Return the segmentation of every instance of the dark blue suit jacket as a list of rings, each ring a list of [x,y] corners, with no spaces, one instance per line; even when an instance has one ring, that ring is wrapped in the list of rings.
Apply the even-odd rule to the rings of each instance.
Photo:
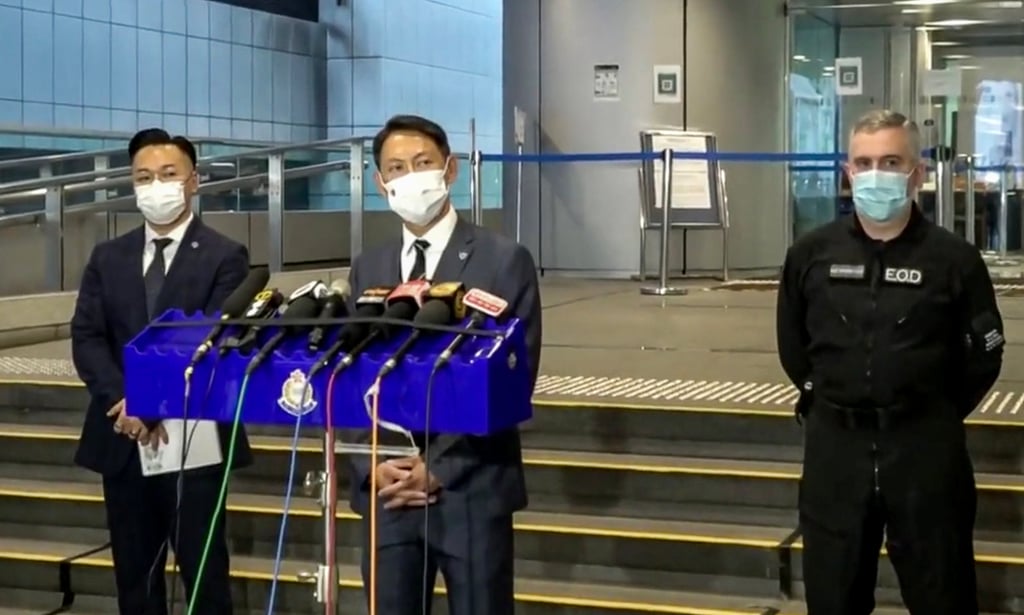
[[[526,248],[503,236],[460,219],[433,275],[434,282],[461,281],[468,288],[479,288],[509,301],[509,313],[527,323],[527,341],[530,365],[535,383],[540,361],[542,325],[538,278],[532,256]],[[464,510],[468,504],[479,514],[507,515],[527,505],[519,432],[514,430],[487,437],[462,437],[449,444],[439,458],[431,461],[430,469],[445,487],[434,514]],[[353,263],[350,274],[353,297],[358,297],[365,289],[376,286],[394,286],[401,283],[401,241],[364,252]],[[369,456],[351,454],[348,458],[352,470],[351,503],[353,510],[365,516],[368,510]],[[400,510],[382,513],[381,529],[401,523],[403,516],[413,522],[415,517]],[[381,543],[404,539],[401,532],[391,532],[392,538],[382,531]],[[409,531],[417,531],[419,526],[409,522]]]
[[[136,442],[113,432],[113,421],[105,415],[124,395],[122,360],[122,348],[147,326],[148,320],[142,269],[145,244],[144,226],[96,246],[84,271],[71,324],[72,351],[74,364],[91,397],[75,459],[76,464],[111,478],[125,472],[141,473]],[[157,306],[157,315],[174,308],[191,313],[199,311],[212,314],[249,273],[248,253],[245,247],[208,228],[196,216],[190,224],[170,266]],[[245,433],[241,431],[236,445],[235,468],[251,464],[251,454]],[[224,454],[229,449],[230,425],[220,425],[220,435]]]

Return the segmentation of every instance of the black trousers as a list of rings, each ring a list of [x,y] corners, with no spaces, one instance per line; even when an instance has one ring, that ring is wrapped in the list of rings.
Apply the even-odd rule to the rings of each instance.
[[[428,530],[429,540],[423,541],[423,509],[408,509],[397,513],[381,512],[378,530],[377,571],[377,614],[382,615],[429,615],[437,573],[441,573],[445,583],[449,615],[514,615],[514,545],[512,515],[486,515],[461,504],[431,510]],[[363,524],[362,574],[365,587],[369,587],[369,525],[365,515]]]
[[[173,537],[176,528],[177,488],[178,474],[168,474],[145,478],[132,467],[122,476],[103,479],[104,497],[113,557],[120,615],[167,615],[168,599],[164,572],[167,559],[167,542],[179,548],[175,555],[186,590],[186,599],[191,597],[210,522],[216,505],[223,470],[205,469],[188,473],[184,480],[178,540]],[[229,576],[229,560],[224,527],[224,511],[220,513],[203,574],[195,615],[232,615]]]
[[[805,457],[799,497],[800,519],[803,536],[803,568],[808,615],[869,615],[873,610],[880,549],[885,535],[889,557],[896,571],[903,600],[911,615],[977,615],[978,607],[972,536],[976,510],[976,491],[962,422],[951,408],[926,409],[889,424],[885,429],[852,427],[830,408],[814,407],[805,421]]]

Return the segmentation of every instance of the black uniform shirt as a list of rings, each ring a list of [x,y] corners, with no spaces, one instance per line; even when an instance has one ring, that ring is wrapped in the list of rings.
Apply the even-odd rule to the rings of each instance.
[[[950,400],[964,417],[981,401],[997,378],[1002,364],[1003,328],[990,276],[978,250],[961,238],[931,223],[914,207],[908,226],[898,238],[888,242],[875,241],[864,233],[855,215],[832,222],[803,237],[788,250],[779,290],[777,314],[777,338],[781,364],[795,385],[835,404],[850,407],[874,408],[938,398]]]

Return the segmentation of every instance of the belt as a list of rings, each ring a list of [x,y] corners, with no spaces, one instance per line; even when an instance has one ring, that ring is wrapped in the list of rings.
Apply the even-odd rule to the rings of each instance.
[[[853,430],[866,430],[885,431],[890,429],[900,422],[912,416],[914,412],[911,406],[904,403],[882,406],[853,407],[836,404],[822,399],[817,406],[827,411],[834,418],[847,428]]]

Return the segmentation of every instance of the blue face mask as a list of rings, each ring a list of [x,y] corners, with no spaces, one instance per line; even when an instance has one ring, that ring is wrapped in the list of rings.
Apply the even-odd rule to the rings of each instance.
[[[859,172],[852,176],[852,190],[855,207],[858,212],[872,221],[881,223],[890,221],[904,211],[910,202],[908,191],[908,175],[900,172],[881,171],[876,169]]]

